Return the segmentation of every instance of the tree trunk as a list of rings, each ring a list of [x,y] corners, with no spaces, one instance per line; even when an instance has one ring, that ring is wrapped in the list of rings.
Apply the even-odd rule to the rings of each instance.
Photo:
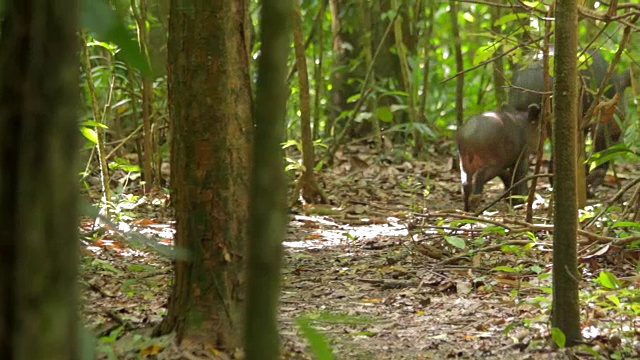
[[[324,90],[324,58],[325,54],[324,45],[324,23],[327,1],[323,0],[315,24],[315,36],[313,49],[314,51],[313,58],[315,59],[314,64],[314,82],[315,88],[313,126],[313,130],[312,134],[313,138],[319,138],[321,135],[320,128],[321,118],[323,113],[322,110],[325,106],[322,104],[322,100],[326,97]]]
[[[553,307],[552,326],[561,330],[566,337],[566,346],[576,345],[581,339],[578,294],[580,276],[577,269],[576,237],[578,212],[576,187],[577,175],[578,103],[578,85],[576,56],[577,50],[577,31],[578,27],[577,6],[575,0],[558,1],[556,12],[555,51],[555,73],[556,77],[554,89],[555,98],[553,102],[555,123],[554,130],[554,195],[556,202],[554,214],[553,283]]]
[[[496,45],[494,56],[496,59],[492,62],[493,78],[494,92],[496,100],[497,106],[500,107],[506,102],[504,67],[504,62],[501,56],[503,52],[502,42],[495,41]],[[498,19],[500,19],[501,14],[500,7],[496,6],[490,7],[492,27],[491,26],[492,34],[497,39],[499,39],[501,35],[500,30],[500,26],[495,25]],[[501,4],[503,0],[494,0],[497,5]]]
[[[450,9],[452,33],[454,42],[454,46],[456,65],[456,71],[459,75],[456,79],[456,97],[455,101],[456,115],[456,122],[458,126],[462,126],[464,114],[463,108],[464,98],[464,76],[462,72],[464,69],[463,58],[461,48],[461,41],[457,17],[458,15],[457,0],[450,0]]]
[[[544,35],[542,49],[543,83],[543,92],[541,104],[541,112],[539,118],[539,125],[537,131],[539,132],[538,141],[536,148],[536,158],[534,174],[539,174],[541,168],[542,160],[544,153],[544,144],[547,138],[552,136],[551,115],[551,102],[550,93],[551,89],[550,64],[550,38],[552,34],[551,21],[545,21],[544,26]],[[529,189],[528,198],[526,205],[526,213],[525,218],[527,222],[532,222],[534,213],[533,210],[533,204],[537,187],[538,178],[534,177],[531,181]],[[554,15],[554,8],[548,9],[548,18],[552,19]],[[553,198],[549,206],[549,216],[552,217],[553,203]],[[550,178],[550,182],[554,181]]]
[[[153,123],[151,117],[151,110],[153,101],[152,92],[153,82],[149,75],[143,75],[141,87],[142,93],[142,99],[141,103],[142,107],[143,129],[143,154],[142,165],[144,182],[144,192],[149,193],[158,183],[159,179],[156,179],[152,166],[156,153],[154,143],[156,137],[153,133]],[[147,5],[145,1],[140,1],[136,6],[136,1],[131,0],[131,8],[136,22],[138,35],[138,42],[141,52],[146,59],[151,65],[148,48],[147,25]]]
[[[426,20],[427,26],[423,36],[426,40],[424,46],[423,54],[424,62],[423,75],[422,92],[419,103],[418,109],[420,116],[420,121],[428,125],[430,125],[435,122],[428,116],[428,103],[430,88],[430,78],[431,58],[432,50],[436,47],[432,40],[434,17],[437,7],[436,2],[428,1],[429,14]]]
[[[408,117],[409,124],[412,124],[416,122],[418,117],[417,117],[415,105],[415,96],[413,88],[412,74],[410,72],[410,68],[408,60],[409,55],[403,39],[403,20],[401,15],[394,20],[394,33],[396,49],[400,63],[400,68],[402,84],[407,95]],[[402,7],[398,5],[398,0],[390,0],[392,9],[397,12],[402,12]],[[403,12],[404,18],[409,16],[408,11]]]
[[[346,96],[343,94],[345,85],[345,76],[346,50],[343,45],[340,14],[341,4],[341,0],[329,0],[329,4],[331,15],[332,49],[332,69],[330,81],[332,87],[330,91],[330,100],[328,116],[325,131],[325,136],[331,137],[335,135],[335,124],[341,113],[346,108]]]
[[[370,73],[364,76],[369,79],[370,84],[363,84],[363,86],[369,86],[374,89],[376,79],[373,61],[371,18],[369,2],[365,0],[359,0],[356,5],[357,9],[359,22],[364,30],[361,37],[362,47],[362,51],[364,59],[363,64],[365,69],[371,69]],[[369,119],[371,130],[373,133],[373,141],[377,150],[381,151],[382,139],[380,122],[377,116],[373,116]],[[374,103],[375,99],[371,98],[372,99],[366,99],[364,103],[368,111],[376,106]]]
[[[299,180],[301,193],[304,200],[309,203],[326,203],[327,201],[315,178],[315,159],[313,143],[311,136],[310,102],[308,74],[302,34],[302,21],[298,2],[294,3],[293,22],[293,32],[295,55],[299,78],[300,96],[300,110],[301,116],[300,121],[302,140],[302,145],[303,167],[302,174]]]
[[[78,4],[75,0],[57,1],[23,1],[4,2],[0,46],[0,210],[0,353],[3,359],[44,360],[78,359],[77,280],[78,231],[77,226],[78,179],[75,159],[78,152],[77,100],[78,96],[77,17]]]
[[[291,25],[293,1],[274,0],[262,2],[262,10],[260,23],[261,53],[258,63],[258,78],[256,88],[256,98],[255,117],[256,130],[253,151],[253,167],[251,190],[248,285],[245,343],[246,359],[279,359],[279,335],[277,325],[277,314],[280,285],[282,248],[287,222],[287,211],[286,196],[287,190],[283,158],[281,152],[281,144],[284,140],[284,128],[288,91],[285,81],[287,69],[287,57],[290,46]]]
[[[187,257],[175,261],[175,277],[167,315],[156,330],[155,334],[165,334],[173,330],[177,330],[177,339],[209,344],[217,348],[231,351],[242,344],[242,324],[246,235],[248,216],[250,157],[253,124],[249,64],[246,42],[247,5],[245,1],[221,0],[210,2],[190,1],[187,7],[181,0],[171,0],[169,46],[169,105],[173,135],[171,161],[173,196],[176,215],[176,248],[187,251]]]

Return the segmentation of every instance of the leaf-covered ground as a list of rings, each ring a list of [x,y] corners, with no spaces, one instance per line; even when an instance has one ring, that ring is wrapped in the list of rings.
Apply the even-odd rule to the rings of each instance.
[[[560,359],[601,358],[625,359],[640,358],[640,277],[637,270],[640,251],[628,246],[639,233],[630,222],[611,227],[612,219],[626,214],[622,203],[602,222],[596,222],[579,235],[582,323],[586,345],[567,351],[553,351],[549,334],[552,238],[546,182],[538,186],[541,194],[536,200],[534,222],[525,223],[523,209],[510,210],[502,201],[478,218],[461,212],[459,177],[452,158],[430,149],[427,161],[403,160],[402,152],[383,158],[365,147],[351,147],[337,154],[336,166],[318,175],[332,206],[301,206],[293,210],[286,238],[280,310],[283,359],[314,359],[308,338],[328,343],[336,359]],[[81,278],[83,299],[82,310],[86,325],[99,340],[97,346],[101,358],[214,359],[232,358],[236,355],[217,352],[207,344],[190,344],[177,348],[171,336],[159,339],[149,338],[150,329],[160,321],[166,309],[172,274],[171,263],[165,255],[173,238],[171,211],[165,207],[163,195],[150,199],[130,197],[115,210],[116,218],[107,231],[92,231],[93,221],[83,222],[84,242]],[[622,186],[638,175],[637,166],[620,165],[616,166]],[[607,177],[608,186],[598,193],[600,202],[611,198],[616,191],[613,177]],[[502,193],[502,185],[494,181],[485,188],[486,201]],[[144,237],[130,235],[137,232],[153,240],[150,244]],[[630,198],[633,188],[622,199]],[[583,224],[589,222],[587,211]]]

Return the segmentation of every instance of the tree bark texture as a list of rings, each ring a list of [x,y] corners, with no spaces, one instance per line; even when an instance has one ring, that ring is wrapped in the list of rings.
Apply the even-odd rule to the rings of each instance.
[[[244,279],[245,251],[247,232],[251,146],[253,124],[249,66],[246,40],[247,2],[238,0],[190,1],[171,0],[168,58],[169,109],[172,122],[171,182],[174,190],[172,197],[176,212],[176,248],[187,251],[187,257],[177,259],[175,265],[175,278],[167,315],[155,333],[167,333],[176,329],[178,339],[204,343],[223,350],[232,351],[242,344],[242,318],[245,288]]]
[[[555,49],[556,53],[555,64],[556,81],[554,87],[555,98],[553,102],[555,119],[553,149],[555,155],[554,168],[554,195],[556,202],[554,214],[553,289],[553,308],[552,325],[561,330],[565,334],[568,346],[577,344],[581,340],[579,309],[579,274],[577,270],[576,236],[577,232],[577,217],[578,213],[576,184],[577,180],[578,100],[577,55],[577,32],[578,24],[576,0],[564,0],[557,3],[556,14]]]
[[[77,147],[79,138],[77,121],[78,78],[77,35],[77,2],[73,0],[53,1],[22,0],[4,3],[0,45],[0,352],[2,359],[35,360],[78,359],[77,280],[78,233],[77,222],[77,200],[78,194],[76,165]]]

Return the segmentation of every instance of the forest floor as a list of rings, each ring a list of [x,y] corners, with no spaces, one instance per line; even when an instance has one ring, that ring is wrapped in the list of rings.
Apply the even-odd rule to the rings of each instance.
[[[586,344],[570,350],[552,350],[550,331],[552,230],[548,207],[549,191],[547,182],[538,185],[540,194],[534,203],[534,222],[524,222],[525,209],[510,209],[501,201],[480,217],[462,213],[459,177],[453,158],[432,149],[426,152],[427,161],[403,161],[402,152],[384,158],[365,147],[351,147],[337,154],[336,166],[318,175],[332,206],[303,206],[293,210],[284,246],[285,251],[280,309],[280,325],[284,359],[316,359],[309,344],[327,342],[336,359],[580,359],[585,358],[623,359],[640,358],[640,339],[638,249],[632,249],[619,238],[639,234],[624,227],[610,229],[605,238],[600,223],[580,234],[579,245],[582,329]],[[176,349],[171,337],[149,338],[150,329],[159,323],[166,309],[172,274],[171,262],[166,256],[174,235],[171,211],[160,205],[166,200],[162,195],[151,200],[129,196],[115,210],[116,218],[109,231],[92,232],[93,222],[87,220],[82,226],[85,235],[81,273],[83,318],[88,329],[98,338],[97,351],[103,359],[229,359],[235,356],[212,350],[207,344],[186,344]],[[640,173],[637,165],[616,165],[622,186]],[[607,176],[607,185],[597,193],[600,203],[616,194],[615,178]],[[495,199],[504,190],[498,181],[486,185],[484,199]],[[609,217],[624,213],[622,205]],[[133,232],[155,240],[151,244]],[[596,211],[592,206],[585,216]]]

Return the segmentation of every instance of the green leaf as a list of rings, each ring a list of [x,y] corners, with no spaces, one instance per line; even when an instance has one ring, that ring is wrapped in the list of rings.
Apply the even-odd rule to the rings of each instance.
[[[471,22],[475,22],[475,17],[469,12],[464,12],[463,17],[466,21]]]
[[[494,26],[498,26],[512,22],[518,20],[518,14],[515,12],[511,12],[501,17],[494,22]]]
[[[151,68],[146,58],[142,53],[135,39],[134,34],[129,31],[125,23],[109,5],[105,0],[82,0],[81,4],[80,23],[83,28],[87,29],[92,36],[101,41],[106,41],[116,44],[120,49],[119,53],[122,59],[132,66],[140,71],[147,76],[151,76]]]
[[[495,225],[497,226],[489,226],[483,229],[483,232],[484,234],[489,233],[494,233],[499,235],[503,235],[505,234],[505,230],[504,227],[499,226]]]
[[[390,107],[380,107],[375,110],[375,114],[378,119],[384,122],[390,123],[393,119],[393,115],[389,108]]]
[[[451,245],[457,248],[464,250],[466,247],[466,240],[462,238],[455,236],[444,236],[444,239]]]
[[[81,121],[81,125],[86,126],[98,127],[106,129],[108,129],[108,126],[104,124],[94,120],[86,120],[82,122]]]
[[[598,277],[598,282],[603,286],[609,289],[616,289],[620,288],[620,283],[618,279],[611,273],[607,271],[601,271]]]
[[[615,305],[618,307],[619,307],[621,303],[619,298],[617,296],[613,295],[609,295],[605,297]]]
[[[528,268],[534,273],[538,274],[542,273],[543,269],[543,268],[537,265],[534,265]]]
[[[592,154],[586,161],[586,163],[590,164],[590,170],[592,170],[596,167],[604,163],[620,158],[624,154],[631,154],[638,155],[627,147],[625,144],[617,144],[606,149],[602,151]]]
[[[493,271],[500,271],[504,272],[513,273],[517,271],[515,268],[507,266],[500,266],[492,268]]]
[[[84,136],[86,138],[95,144],[99,143],[98,142],[98,137],[96,131],[90,128],[86,127],[82,127],[81,126],[80,131]]]
[[[566,344],[566,337],[564,333],[558,328],[552,328],[551,331],[551,335],[554,342],[559,348],[564,348]]]
[[[640,223],[628,221],[618,221],[620,222],[616,222],[610,226],[614,227],[631,227],[640,228]]]
[[[360,94],[358,93],[359,94],[355,94],[351,96],[347,99],[347,103],[351,103],[356,102],[359,98],[360,100]]]
[[[333,356],[331,348],[328,343],[324,335],[311,326],[309,320],[305,318],[296,318],[296,324],[302,335],[308,342],[312,353],[315,355],[315,359],[324,360],[333,360]]]

